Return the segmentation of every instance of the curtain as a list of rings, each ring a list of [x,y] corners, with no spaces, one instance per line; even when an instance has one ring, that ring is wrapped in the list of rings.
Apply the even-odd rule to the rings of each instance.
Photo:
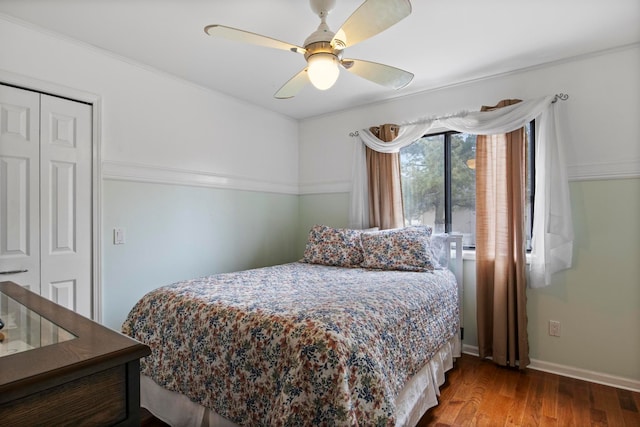
[[[368,183],[369,209],[369,227],[378,227],[382,229],[398,228],[403,226],[404,222],[400,173],[400,160],[398,152],[390,153],[382,153],[366,147],[366,159]],[[384,142],[391,142],[397,135],[399,129],[398,125],[386,124],[381,126],[369,128],[374,136]]]
[[[353,174],[349,222],[356,228],[363,228],[362,219],[366,210],[363,196],[366,192],[365,167],[365,151],[363,145],[382,153],[396,153],[404,146],[411,144],[431,130],[444,128],[457,131],[482,135],[498,134],[513,131],[536,119],[536,152],[535,201],[531,259],[529,267],[529,287],[542,287],[551,284],[552,274],[571,267],[573,246],[573,229],[567,177],[563,154],[563,146],[566,142],[563,125],[558,120],[559,106],[554,95],[534,99],[526,100],[519,103],[487,112],[461,112],[441,117],[429,117],[411,123],[401,124],[396,138],[390,143],[384,143],[368,130],[364,129],[358,132],[360,141],[354,152]]]
[[[354,146],[353,155],[352,178],[351,182],[352,184],[350,197],[349,218],[348,227],[352,229],[362,229],[369,228],[369,204],[366,159],[366,145],[357,140]]]
[[[525,253],[526,151],[526,135],[524,127],[512,132],[492,135],[479,135],[476,140],[476,293],[478,346],[480,358],[491,356],[498,365],[524,368],[529,364],[528,351],[526,304]],[[494,107],[482,107],[482,111],[490,111],[519,102],[519,100],[504,100]]]

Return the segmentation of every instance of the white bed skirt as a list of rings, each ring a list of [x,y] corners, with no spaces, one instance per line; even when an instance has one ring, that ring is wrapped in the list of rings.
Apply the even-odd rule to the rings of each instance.
[[[445,381],[445,373],[452,368],[454,359],[461,356],[461,346],[460,337],[456,335],[436,353],[432,360],[419,371],[414,377],[409,380],[399,394],[396,404],[397,410],[397,426],[415,426],[428,409],[438,404],[439,388]],[[211,410],[191,401],[186,397],[178,393],[164,389],[158,385],[149,377],[141,375],[141,406],[147,409],[157,418],[174,427],[237,427],[237,425]]]

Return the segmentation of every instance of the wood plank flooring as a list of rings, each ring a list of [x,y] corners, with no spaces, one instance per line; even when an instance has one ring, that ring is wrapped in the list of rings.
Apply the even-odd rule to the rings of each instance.
[[[602,427],[640,427],[640,393],[624,390],[528,369],[523,372],[516,369],[502,368],[489,361],[481,360],[474,356],[464,355],[456,362],[455,368],[447,373],[447,381],[441,388],[439,405],[429,410],[416,427],[491,426],[532,426],[583,427],[587,426]],[[142,427],[167,427],[143,409]]]
[[[522,372],[516,369],[499,367],[491,362],[464,354],[456,363],[456,367],[447,373],[447,381],[441,388],[439,405],[429,410],[419,423],[417,427],[482,426],[567,426],[640,427],[640,393],[624,390],[529,369]]]

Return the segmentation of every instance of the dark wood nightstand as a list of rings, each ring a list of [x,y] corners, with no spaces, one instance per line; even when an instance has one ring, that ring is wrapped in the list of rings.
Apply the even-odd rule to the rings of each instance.
[[[0,345],[0,424],[15,426],[45,425],[140,426],[140,402],[139,359],[151,353],[147,346],[60,306],[12,282],[0,282],[0,316],[6,325],[2,331],[6,338]]]

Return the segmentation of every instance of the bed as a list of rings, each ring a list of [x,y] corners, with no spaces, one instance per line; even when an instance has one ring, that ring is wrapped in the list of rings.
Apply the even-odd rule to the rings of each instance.
[[[429,227],[414,227],[396,230],[369,231],[338,229],[320,225],[312,227],[302,261],[182,281],[150,292],[135,305],[123,325],[122,332],[150,346],[152,354],[141,361],[141,405],[170,425],[217,426],[355,425],[414,426],[429,407],[437,405],[438,388],[444,381],[444,373],[453,366],[454,358],[460,356],[461,238],[444,236],[437,245]],[[452,240],[456,247],[455,266],[450,260]]]

